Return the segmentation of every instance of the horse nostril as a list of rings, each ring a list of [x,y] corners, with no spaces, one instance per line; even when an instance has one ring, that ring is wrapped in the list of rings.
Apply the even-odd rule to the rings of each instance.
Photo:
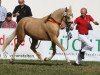
[[[72,24],[73,22],[74,21],[70,21],[68,22]]]

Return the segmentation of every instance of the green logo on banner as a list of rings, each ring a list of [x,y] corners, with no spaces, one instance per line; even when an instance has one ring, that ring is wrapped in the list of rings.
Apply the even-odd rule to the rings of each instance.
[[[71,43],[69,39],[69,43],[67,39],[67,36],[64,36],[59,40],[61,45],[64,45],[66,49],[67,50],[72,47],[73,50],[75,51],[79,51],[81,49],[81,42],[79,41],[79,39],[74,39]],[[100,40],[96,40],[97,41],[97,46],[98,48],[97,49],[100,52]],[[52,49],[52,46],[50,46],[49,50],[54,50]],[[93,40],[92,39],[90,39],[91,42],[93,42]],[[64,45],[66,43],[66,45]],[[80,43],[79,42],[80,42]],[[79,45],[78,45],[79,44]],[[96,45],[96,44],[95,44]]]
[[[100,51],[100,40],[96,40],[98,43],[98,51]]]

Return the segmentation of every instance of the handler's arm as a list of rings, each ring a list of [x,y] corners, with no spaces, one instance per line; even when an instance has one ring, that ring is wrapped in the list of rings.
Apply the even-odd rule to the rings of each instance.
[[[73,30],[75,26],[76,25],[78,25],[74,23],[72,24],[71,25],[70,29]]]
[[[92,21],[95,25],[99,25],[100,24],[96,21]]]

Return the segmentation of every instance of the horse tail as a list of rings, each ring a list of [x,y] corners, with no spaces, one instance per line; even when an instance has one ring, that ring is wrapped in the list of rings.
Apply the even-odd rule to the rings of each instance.
[[[6,50],[5,49],[10,43],[14,38],[16,35],[16,29],[9,37],[8,36],[4,42],[3,46],[2,47],[2,51]]]

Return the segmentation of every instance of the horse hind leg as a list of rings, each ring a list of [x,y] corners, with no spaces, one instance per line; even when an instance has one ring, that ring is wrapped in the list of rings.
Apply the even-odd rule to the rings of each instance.
[[[17,44],[15,45],[13,54],[11,60],[10,58],[10,63],[13,63],[14,58],[15,60],[15,55],[17,50],[19,46],[22,42],[23,41],[17,41]]]
[[[44,61],[51,60],[53,58],[56,52],[56,45],[53,41],[52,43],[53,52],[52,55],[48,58],[43,59],[46,60]]]
[[[13,63],[14,58],[15,60],[15,55],[17,50],[20,45],[24,40],[24,36],[20,38],[18,36],[17,38],[17,42],[14,48],[14,50],[11,60],[10,58],[10,63]]]
[[[30,49],[31,47],[31,49],[41,61],[43,60],[42,57],[41,53],[37,52],[36,50],[36,46],[38,42],[38,40],[32,38],[32,43]]]

